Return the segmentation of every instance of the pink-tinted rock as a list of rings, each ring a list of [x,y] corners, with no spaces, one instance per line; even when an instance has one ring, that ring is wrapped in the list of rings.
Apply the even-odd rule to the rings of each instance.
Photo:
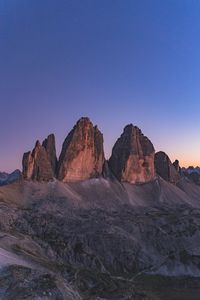
[[[102,172],[104,162],[103,137],[102,133],[98,130],[97,126],[94,126],[88,118],[81,118],[77,123],[64,141],[58,165],[58,179],[65,182],[70,181],[78,181],[100,176]]]
[[[122,134],[115,144],[113,148],[111,157],[109,161],[109,166],[113,173],[120,181],[124,181],[132,183],[142,183],[151,181],[155,178],[154,157],[155,151],[153,145],[149,139],[145,136],[144,136],[139,128],[130,124],[125,127]]]
[[[54,175],[54,174],[49,156],[45,148],[37,141],[34,148],[32,152],[28,152],[24,154],[22,163],[23,167],[23,176],[25,179],[41,181],[47,181],[53,179]]]
[[[26,179],[32,179],[34,167],[34,157],[32,155],[31,151],[24,153],[22,161],[22,165],[23,169],[22,174],[23,172],[23,177]]]

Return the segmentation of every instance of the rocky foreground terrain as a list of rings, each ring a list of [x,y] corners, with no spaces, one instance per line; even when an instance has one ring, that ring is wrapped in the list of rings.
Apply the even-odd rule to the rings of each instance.
[[[116,143],[109,161],[105,160],[103,149],[103,136],[88,118],[81,118],[65,140],[61,154],[58,161],[55,152],[55,138],[51,135],[42,143],[37,142],[33,151],[25,154],[23,158],[23,176],[13,183],[0,187],[0,299],[20,300],[25,299],[110,300],[158,300],[162,299],[181,300],[199,299],[200,281],[200,187],[183,174],[177,160],[174,164],[164,152],[156,153],[150,140],[136,127],[128,125]]]

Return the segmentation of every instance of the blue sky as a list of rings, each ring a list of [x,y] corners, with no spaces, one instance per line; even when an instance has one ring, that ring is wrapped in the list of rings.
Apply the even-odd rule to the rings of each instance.
[[[98,125],[104,135],[106,156],[109,156],[113,145],[125,125],[131,123],[140,127],[153,143],[157,151],[164,150],[173,161],[177,157],[183,165],[200,165],[200,60],[200,1],[193,0],[66,0],[0,0],[0,118],[1,122],[0,139],[0,170],[10,171],[16,168],[21,168],[21,159],[23,152],[32,149],[36,139],[43,139],[52,131],[56,136],[58,153],[65,137],[80,116],[89,116],[94,123]]]

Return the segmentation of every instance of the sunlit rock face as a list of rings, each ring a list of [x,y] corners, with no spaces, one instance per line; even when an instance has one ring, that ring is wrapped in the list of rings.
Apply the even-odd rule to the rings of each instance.
[[[103,165],[105,160],[104,156],[103,143],[103,137],[102,133],[98,130],[97,126],[93,126],[92,122],[87,118],[81,118],[76,124],[72,130],[68,135],[64,142],[58,164],[58,172],[57,176],[59,180],[61,180],[65,182],[70,181],[74,181],[85,180],[91,178],[100,176],[102,173]]]
[[[109,166],[113,173],[120,181],[124,181],[132,183],[143,183],[151,181],[155,178],[154,157],[155,151],[153,145],[149,139],[145,136],[144,136],[139,128],[130,124],[125,127],[122,134],[115,144],[113,148],[111,157],[109,161]]]
[[[156,173],[160,176],[165,180],[175,184],[179,181],[181,177],[179,171],[180,168],[178,163],[176,161],[175,165],[171,162],[168,156],[165,152],[160,151],[155,154],[155,165]]]
[[[41,145],[39,141],[37,141],[35,146],[32,152],[28,152],[23,155],[23,159],[22,163],[23,167],[23,177],[26,179],[41,181],[47,181],[53,179],[54,175],[54,170],[52,167],[52,160],[53,160],[49,153],[50,153],[52,148],[53,150],[55,146],[55,144],[50,146],[50,144],[47,138],[47,142],[45,142],[46,148],[45,147]]]

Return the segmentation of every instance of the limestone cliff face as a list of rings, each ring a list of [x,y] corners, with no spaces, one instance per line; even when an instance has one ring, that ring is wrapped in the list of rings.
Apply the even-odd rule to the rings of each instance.
[[[155,154],[155,165],[156,173],[160,176],[167,181],[171,182],[171,183],[175,184],[179,181],[181,177],[179,171],[179,163],[178,165],[176,161],[175,167],[172,163],[168,156],[165,152],[160,151]]]
[[[32,152],[28,152],[24,154],[22,163],[23,167],[23,176],[25,179],[41,181],[47,181],[53,179],[55,173],[56,163],[55,143],[55,139],[53,135],[51,135],[43,142],[42,146],[39,141],[37,141],[34,148]]]
[[[32,156],[32,152],[30,151],[25,153],[24,153],[22,161],[22,165],[23,171],[22,169],[23,177],[26,179],[32,179],[33,175],[34,165],[34,157]]]
[[[55,138],[54,134],[51,134],[43,141],[42,145],[45,149],[47,153],[49,161],[50,161],[52,168],[52,170],[54,175],[56,174],[57,162],[56,149],[55,142]]]
[[[139,128],[130,124],[125,127],[122,134],[115,144],[113,148],[111,157],[109,161],[109,166],[113,173],[120,181],[124,181],[132,183],[142,183],[147,182],[153,180],[155,176],[154,161],[154,157],[155,151],[153,146],[150,140],[145,136],[144,136]]]
[[[102,133],[98,130],[97,126],[94,126],[88,118],[81,118],[77,123],[72,130],[68,135],[64,142],[58,164],[57,178],[65,182],[70,181],[74,181],[85,180],[94,177],[100,176],[102,173],[103,165],[105,160],[104,156],[103,143],[103,137]]]

